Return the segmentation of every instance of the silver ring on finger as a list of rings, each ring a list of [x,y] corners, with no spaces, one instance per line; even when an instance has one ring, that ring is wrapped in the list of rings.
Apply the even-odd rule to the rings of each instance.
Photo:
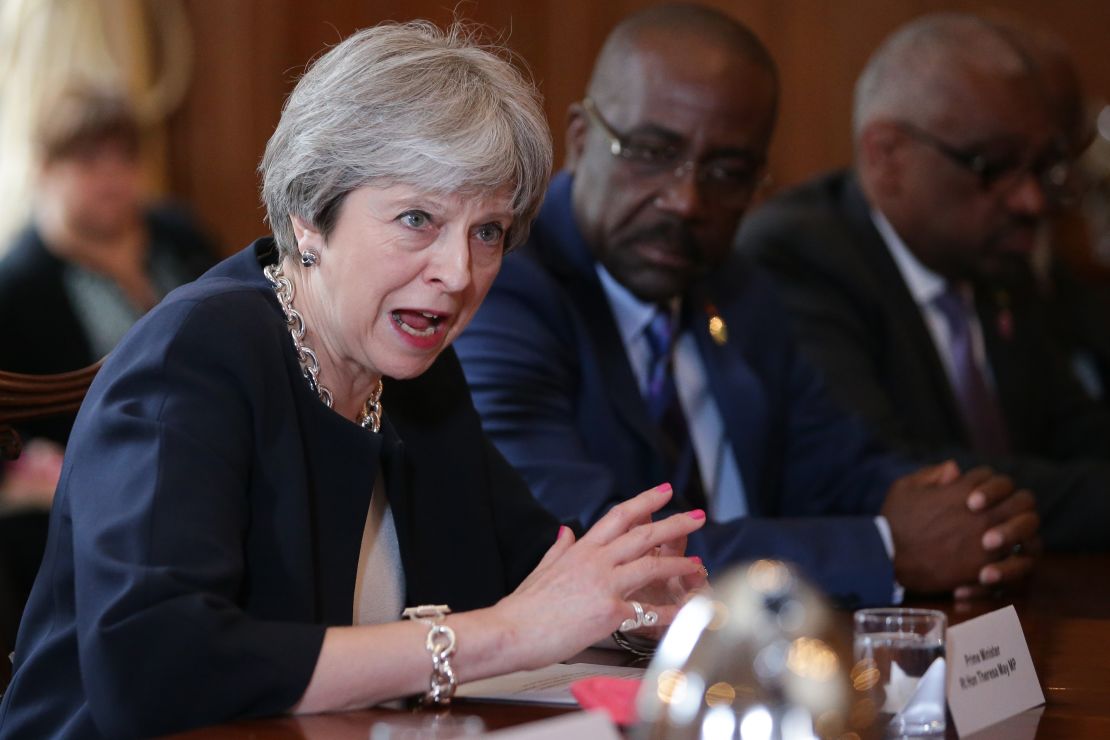
[[[652,627],[658,623],[659,619],[659,615],[654,611],[646,611],[643,618],[643,626]]]
[[[618,631],[627,632],[643,626],[645,613],[643,607],[638,601],[633,600],[629,602],[635,613],[635,617],[623,620]]]

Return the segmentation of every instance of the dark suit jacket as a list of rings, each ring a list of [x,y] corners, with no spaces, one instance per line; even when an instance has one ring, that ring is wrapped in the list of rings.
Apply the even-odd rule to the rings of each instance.
[[[272,240],[261,240],[171,295],[134,327],[96,378],[74,428],[52,516],[47,554],[28,604],[16,649],[14,678],[0,709],[0,737],[131,737],[155,735],[236,718],[282,712],[301,696],[313,671],[326,626],[351,624],[359,548],[379,460],[400,543],[408,604],[446,603],[456,610],[491,605],[520,582],[555,539],[558,526],[529,495],[525,485],[485,439],[454,353],[447,351],[417,380],[385,383],[383,433],[374,435],[324,407],[304,381],[278,303],[258,264],[276,257]]]
[[[1110,417],[1082,393],[1048,336],[1038,307],[1021,285],[976,285],[977,309],[1014,457],[987,461],[968,452],[969,441],[945,371],[921,313],[870,217],[870,209],[853,175],[841,172],[825,176],[772,200],[748,217],[738,234],[738,250],[756,258],[776,275],[806,350],[824,371],[836,396],[871,421],[888,444],[928,460],[954,456],[966,465],[987,462],[1015,476],[1017,483],[1034,489],[1038,496],[1047,544],[1055,548],[1104,548],[1110,544],[1110,473],[1104,463],[1059,464],[1082,459],[1110,461]]]
[[[664,459],[588,248],[575,226],[570,201],[570,176],[561,174],[555,177],[528,244],[507,258],[489,296],[456,345],[487,433],[524,477],[539,500],[559,518],[573,518],[588,526],[616,503],[662,481]],[[709,525],[691,538],[690,548],[715,569],[745,558],[778,557],[796,562],[828,592],[853,603],[884,603],[892,599],[892,568],[871,516],[877,513],[891,482],[907,468],[876,450],[859,422],[831,407],[815,374],[794,349],[785,317],[765,279],[742,262],[727,265],[684,297],[693,319],[692,328],[746,488],[750,517]],[[706,304],[713,304],[727,323],[729,339],[722,347],[714,343],[707,330]]]

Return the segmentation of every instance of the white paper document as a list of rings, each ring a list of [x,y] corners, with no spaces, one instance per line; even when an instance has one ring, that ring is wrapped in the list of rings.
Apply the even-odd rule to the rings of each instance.
[[[456,696],[470,699],[565,705],[573,705],[577,703],[570,691],[570,685],[579,680],[600,676],[641,679],[646,671],[642,668],[577,663],[573,664],[554,664],[538,670],[516,672],[496,677],[462,684],[456,692]]]

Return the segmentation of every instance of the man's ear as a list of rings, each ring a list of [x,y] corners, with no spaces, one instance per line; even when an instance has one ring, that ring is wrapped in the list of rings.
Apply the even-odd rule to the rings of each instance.
[[[857,148],[857,167],[872,187],[888,194],[895,193],[900,189],[905,163],[906,146],[908,139],[905,133],[894,121],[873,121],[865,126],[858,139]]]
[[[588,115],[580,102],[575,102],[570,105],[567,112],[567,119],[565,139],[565,168],[573,173],[582,155],[585,147],[589,124]]]

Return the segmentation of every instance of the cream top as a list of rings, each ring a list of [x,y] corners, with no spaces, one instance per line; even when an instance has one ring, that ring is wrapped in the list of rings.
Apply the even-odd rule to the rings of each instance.
[[[387,500],[382,472],[379,467],[375,481],[361,545],[353,601],[353,625],[379,624],[398,620],[405,603],[404,573],[394,521]]]

